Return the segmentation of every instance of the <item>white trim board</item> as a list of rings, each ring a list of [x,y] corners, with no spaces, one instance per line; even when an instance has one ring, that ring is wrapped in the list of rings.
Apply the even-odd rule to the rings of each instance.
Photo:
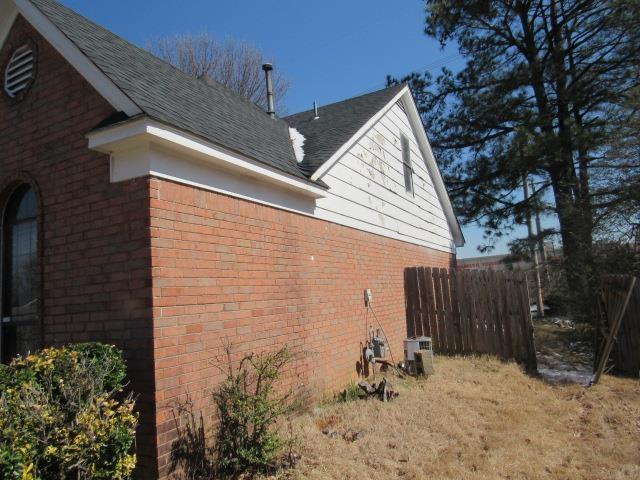
[[[403,103],[405,106],[407,115],[409,119],[420,148],[424,157],[427,168],[432,180],[443,209],[448,220],[456,246],[461,247],[466,243],[459,223],[454,211],[439,168],[434,156],[421,119],[414,100],[410,90],[406,86],[406,94],[403,98]]]
[[[130,117],[142,113],[141,109],[127,96],[67,37],[36,7],[28,0],[0,0],[0,13],[9,12],[9,16],[1,15],[0,20],[0,44],[4,43],[7,34],[5,20],[10,19],[12,15],[19,13],[57,50],[117,111],[122,111]]]
[[[306,197],[319,198],[326,196],[326,191],[310,182],[276,170],[251,159],[208,142],[146,117],[142,117],[136,120],[90,132],[87,136],[89,140],[89,148],[109,154],[114,158],[130,156],[130,152],[135,151],[148,144],[154,144],[174,153],[186,161],[193,160],[200,161],[223,170],[235,172],[236,175],[256,178],[273,187],[293,191]],[[135,178],[125,174],[125,178]]]
[[[183,156],[159,146],[150,143],[128,151],[111,155],[110,163],[110,179],[112,183],[145,176],[151,176],[248,200],[297,213],[313,214],[315,207],[315,199],[281,187],[267,183],[261,179],[240,175],[235,171],[224,169],[206,162],[194,159],[187,159]]]

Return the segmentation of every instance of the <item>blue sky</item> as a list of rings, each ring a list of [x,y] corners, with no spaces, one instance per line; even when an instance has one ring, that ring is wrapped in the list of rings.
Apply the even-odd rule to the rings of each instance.
[[[430,70],[435,73],[443,66],[455,69],[463,64],[455,49],[441,49],[438,43],[423,33],[423,3],[419,0],[273,0],[269,1],[245,0],[226,1],[214,0],[114,0],[97,2],[89,0],[61,0],[68,6],[143,48],[150,39],[160,36],[208,31],[221,39],[229,37],[247,41],[258,46],[292,84],[285,101],[288,113],[309,109],[315,99],[322,105],[384,87],[386,75],[401,76],[409,72]],[[460,257],[479,255],[475,247],[482,241],[482,231],[475,227],[465,227],[464,232],[468,244],[458,252]],[[506,252],[506,242],[502,242],[493,253]]]

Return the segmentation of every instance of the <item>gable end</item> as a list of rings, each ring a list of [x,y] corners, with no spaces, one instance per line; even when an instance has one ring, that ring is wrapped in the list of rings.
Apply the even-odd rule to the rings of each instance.
[[[73,42],[68,38],[37,8],[28,0],[0,0],[0,12],[6,12],[10,14],[5,18],[0,16],[0,48],[3,44],[18,13],[51,44],[117,111],[122,111],[131,117],[141,113],[140,108],[119,89],[115,85],[102,71],[83,54]]]

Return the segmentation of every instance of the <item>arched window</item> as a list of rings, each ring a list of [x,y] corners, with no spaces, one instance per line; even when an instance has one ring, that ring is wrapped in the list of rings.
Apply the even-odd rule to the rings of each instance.
[[[1,309],[2,319],[0,332],[2,361],[7,363],[18,354],[24,355],[36,350],[39,345],[39,301],[38,274],[38,205],[36,194],[29,185],[22,185],[12,192],[5,207],[2,220],[2,255],[1,259],[2,273]]]

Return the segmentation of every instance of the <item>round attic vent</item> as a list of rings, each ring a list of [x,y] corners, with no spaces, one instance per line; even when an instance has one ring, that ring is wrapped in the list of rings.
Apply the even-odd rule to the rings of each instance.
[[[23,45],[14,52],[9,62],[5,71],[5,78],[4,85],[5,91],[9,97],[14,98],[21,92],[25,90],[29,87],[34,75],[34,51],[27,45]]]

